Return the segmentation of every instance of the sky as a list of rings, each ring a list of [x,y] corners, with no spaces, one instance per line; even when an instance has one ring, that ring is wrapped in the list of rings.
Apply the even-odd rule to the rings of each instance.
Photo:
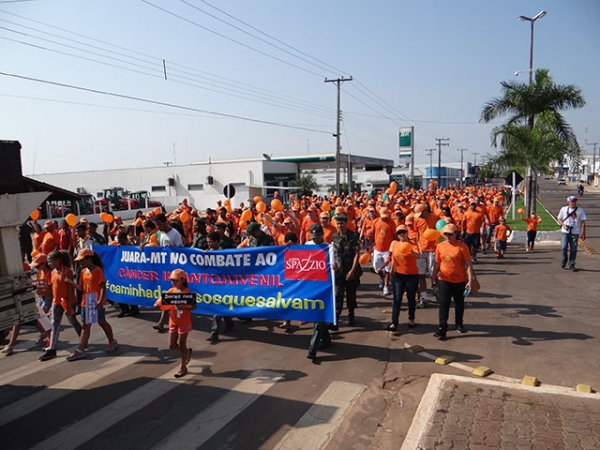
[[[600,3],[596,0],[460,0],[373,0],[287,1],[277,0],[0,0],[0,140],[19,140],[22,145],[22,161],[24,174],[145,167],[234,158],[335,153],[337,88],[331,80],[353,77],[341,84],[341,152],[390,159],[398,163],[398,127],[414,126],[415,162],[428,163],[427,149],[436,148],[436,138],[448,138],[449,145],[442,148],[442,163],[460,161],[461,148],[467,161],[478,162],[498,151],[491,146],[490,133],[503,119],[485,125],[479,122],[484,103],[501,94],[501,81],[528,81],[527,71],[515,77],[515,71],[529,69],[530,23],[517,20],[520,15],[532,17],[544,9],[548,14],[535,22],[534,68],[547,68],[557,84],[579,86],[587,103],[583,109],[563,113],[586,151],[585,143],[600,142],[600,20]]]

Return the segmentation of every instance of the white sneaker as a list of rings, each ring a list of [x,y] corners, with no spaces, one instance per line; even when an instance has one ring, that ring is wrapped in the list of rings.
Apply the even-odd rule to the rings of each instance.
[[[379,289],[382,289],[384,287],[384,283],[382,279],[380,279],[379,284]]]
[[[417,308],[426,308],[427,306],[427,301],[425,300],[419,300],[421,301],[417,304]]]
[[[1,351],[0,349],[0,353],[3,353],[7,355],[11,355],[14,351],[13,347],[9,345],[6,345]]]
[[[390,294],[390,290],[389,290],[388,286],[384,286],[383,291],[383,295],[388,295]]]

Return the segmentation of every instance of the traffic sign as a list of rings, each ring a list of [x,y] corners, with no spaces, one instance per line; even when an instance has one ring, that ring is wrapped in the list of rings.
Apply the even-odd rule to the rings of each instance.
[[[236,192],[235,188],[232,184],[228,184],[224,186],[223,193],[224,196],[229,199],[234,197]]]

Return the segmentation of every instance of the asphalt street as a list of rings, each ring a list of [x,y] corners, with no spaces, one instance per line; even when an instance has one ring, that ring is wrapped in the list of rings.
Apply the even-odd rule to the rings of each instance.
[[[559,248],[554,244],[539,245],[534,253],[525,253],[523,246],[510,245],[505,260],[496,260],[493,255],[482,255],[475,267],[483,290],[468,300],[465,316],[466,334],[450,332],[448,341],[437,341],[432,335],[437,323],[437,304],[417,311],[415,329],[406,328],[406,310],[401,312],[399,333],[386,332],[391,312],[391,297],[380,294],[376,276],[366,270],[359,294],[358,326],[348,327],[343,319],[339,332],[333,334],[333,344],[320,354],[316,364],[306,358],[312,326],[304,323],[286,331],[277,327],[280,322],[257,320],[247,324],[236,321],[236,329],[213,346],[207,340],[211,320],[197,316],[188,342],[194,350],[189,375],[177,381],[173,376],[178,368],[177,356],[167,349],[167,336],[151,329],[159,313],[145,309],[139,317],[116,318],[117,310],[109,307],[107,317],[121,346],[115,355],[105,355],[105,339],[100,328],[93,327],[89,360],[67,362],[64,358],[76,343],[74,332],[66,326],[58,343],[62,357],[46,362],[37,361],[41,349],[32,344],[38,333],[25,326],[14,355],[0,358],[0,433],[3,448],[17,449],[36,448],[135,449],[158,448],[244,449],[393,449],[401,446],[432,373],[470,376],[473,369],[483,365],[493,369],[495,379],[520,381],[526,375],[537,377],[543,386],[560,386],[570,389],[581,383],[600,388],[600,343],[597,279],[600,269],[600,256],[580,246],[577,273],[560,269]],[[588,247],[600,249],[600,192],[587,192],[580,203],[588,215]],[[540,198],[555,215],[576,187],[541,182]],[[426,355],[454,357],[453,364],[439,365]],[[426,352],[414,354],[405,350],[407,346],[421,345]]]

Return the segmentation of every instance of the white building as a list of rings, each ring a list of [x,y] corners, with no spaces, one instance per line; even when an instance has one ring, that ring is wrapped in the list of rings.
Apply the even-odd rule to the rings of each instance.
[[[177,165],[143,168],[137,168],[30,175],[31,178],[77,192],[87,192],[97,196],[105,188],[120,187],[130,191],[145,190],[150,192],[151,197],[160,201],[171,211],[186,197],[198,210],[215,206],[217,201],[227,198],[227,187],[230,187],[231,205],[234,207],[258,195],[266,199],[278,189],[282,197],[288,190],[294,190],[293,181],[299,173],[316,170],[320,171],[327,170],[328,176],[335,177],[335,154],[309,154],[297,156],[249,158],[242,159],[198,161],[185,165]],[[386,174],[392,172],[394,162],[391,160],[342,154],[340,164],[344,169],[341,176],[342,182],[348,178],[343,175],[348,173],[352,176],[353,170],[375,172],[379,172],[382,180],[386,177],[385,186],[389,185],[389,178]],[[319,192],[328,193],[327,187],[332,184],[323,179],[323,187]]]

